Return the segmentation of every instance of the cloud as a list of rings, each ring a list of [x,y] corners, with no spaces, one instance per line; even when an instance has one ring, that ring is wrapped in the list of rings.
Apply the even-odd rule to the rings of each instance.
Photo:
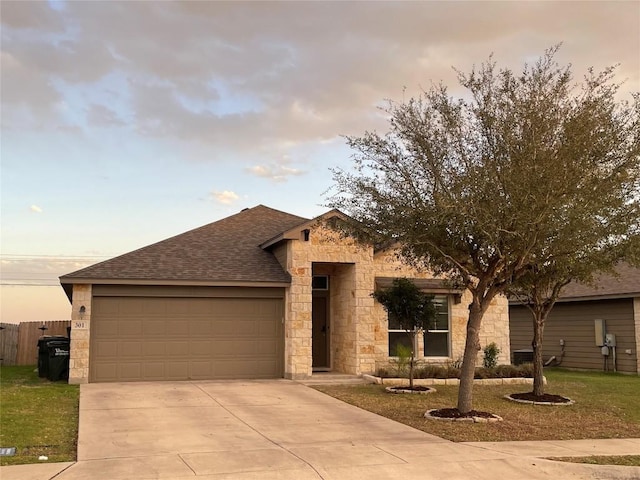
[[[230,205],[236,201],[240,198],[236,193],[232,191],[225,190],[221,192],[215,191],[211,192],[211,196],[217,201],[225,205]]]
[[[34,213],[38,213],[39,214],[43,212],[42,208],[34,204],[30,206],[30,211]]]
[[[375,108],[385,98],[399,99],[413,96],[432,81],[455,84],[453,65],[465,71],[495,52],[495,60],[519,70],[525,60],[537,57],[549,46],[564,41],[559,60],[573,64],[577,79],[592,63],[596,69],[620,62],[620,78],[626,78],[625,91],[640,90],[640,63],[636,43],[625,40],[640,37],[637,3],[631,2],[307,2],[65,2],[56,10],[44,2],[4,2],[2,6],[2,72],[3,124],[54,129],[66,120],[55,107],[62,99],[75,102],[76,111],[87,111],[90,124],[129,128],[140,135],[202,145],[217,152],[213,159],[225,158],[225,152],[267,152],[273,161],[300,145],[331,141],[339,136],[386,128],[386,121]],[[126,79],[114,92],[115,101],[105,101],[105,80],[114,76]],[[271,165],[261,165],[252,174],[286,178],[296,173],[275,170]]]
[[[272,164],[268,165],[256,165],[245,169],[247,172],[258,177],[266,178],[278,183],[286,182],[290,176],[298,176],[306,174],[308,172],[298,169],[289,167],[285,165]]]
[[[87,122],[91,125],[98,127],[107,127],[125,125],[125,123],[118,116],[116,112],[109,108],[98,104],[89,105],[87,112]]]

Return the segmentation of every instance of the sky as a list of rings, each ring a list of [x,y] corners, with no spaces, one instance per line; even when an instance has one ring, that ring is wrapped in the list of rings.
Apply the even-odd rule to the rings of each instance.
[[[1,323],[69,319],[70,306],[57,277],[261,204],[308,218],[324,213],[333,182],[331,168],[349,168],[352,159],[344,136],[387,130],[387,119],[381,108],[387,100],[404,101],[442,81],[453,95],[461,95],[454,68],[467,72],[492,56],[499,65],[521,71],[526,62],[534,62],[548,47],[563,43],[556,59],[563,65],[571,64],[577,82],[590,66],[598,70],[617,63],[616,80],[624,81],[621,97],[640,90],[640,2],[480,2],[319,2],[13,1],[1,0],[0,89],[0,231]]]

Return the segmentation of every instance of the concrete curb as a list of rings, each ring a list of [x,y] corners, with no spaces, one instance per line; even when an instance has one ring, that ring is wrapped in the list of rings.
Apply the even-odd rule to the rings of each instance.
[[[495,378],[493,379],[474,379],[474,385],[533,385],[533,378]],[[395,386],[405,384],[409,381],[405,378],[383,378],[365,374],[361,376],[366,382],[383,385]],[[445,385],[459,385],[460,380],[456,378],[440,379],[430,378],[428,379],[414,379],[414,384],[422,386]],[[544,379],[544,384],[547,385],[546,376]]]

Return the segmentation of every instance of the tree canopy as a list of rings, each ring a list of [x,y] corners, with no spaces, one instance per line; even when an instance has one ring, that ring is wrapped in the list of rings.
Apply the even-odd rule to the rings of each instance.
[[[553,47],[518,75],[508,68],[498,68],[492,58],[467,73],[458,72],[458,80],[468,93],[462,98],[451,97],[445,85],[434,85],[417,98],[400,103],[390,102],[384,111],[389,115],[389,130],[385,135],[372,132],[346,139],[353,152],[353,170],[334,170],[337,191],[328,205],[346,211],[354,220],[349,233],[362,241],[378,244],[396,242],[405,260],[445,275],[472,292],[458,403],[460,413],[468,413],[472,407],[473,374],[480,345],[478,336],[482,318],[493,300],[537,265],[541,258],[552,259],[575,249],[567,239],[596,238],[600,247],[614,246],[638,235],[640,193],[640,97],[634,94],[632,103],[616,101],[619,84],[615,83],[613,67],[598,73],[589,70],[581,84],[575,85],[570,67],[560,67],[555,59],[558,47]]]

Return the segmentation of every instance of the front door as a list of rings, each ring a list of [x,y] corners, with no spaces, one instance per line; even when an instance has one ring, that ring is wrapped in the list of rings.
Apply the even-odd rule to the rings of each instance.
[[[312,367],[315,369],[325,369],[329,368],[329,357],[328,353],[329,349],[328,297],[327,292],[314,292],[312,298]]]

